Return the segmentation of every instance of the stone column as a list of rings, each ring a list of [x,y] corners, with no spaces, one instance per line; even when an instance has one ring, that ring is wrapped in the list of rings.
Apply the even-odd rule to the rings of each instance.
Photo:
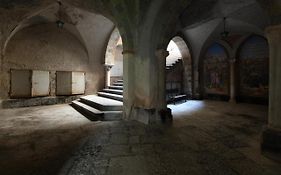
[[[124,63],[124,76],[123,74],[124,88],[123,96],[124,112],[123,110],[124,117],[122,118],[129,120],[135,120],[146,124],[150,124],[161,123],[162,120],[167,118],[167,116],[171,117],[171,112],[167,109],[165,95],[165,74],[166,66],[165,68],[166,59],[168,52],[163,49],[161,49],[150,55],[140,51],[137,52],[128,50],[123,51]]]
[[[106,73],[105,78],[105,87],[108,88],[106,87],[110,86],[110,80],[111,82],[110,78],[111,74],[110,76],[110,71],[113,66],[114,65],[105,65],[105,69]]]
[[[158,105],[157,109],[159,116],[157,117],[161,118],[161,121],[164,122],[168,122],[172,121],[172,116],[171,109],[167,108],[166,93],[166,59],[169,55],[169,52],[165,49],[158,49],[155,54],[157,59],[158,59],[158,100]]]
[[[125,50],[122,52],[123,56],[123,118],[124,120],[128,120],[132,119],[132,113],[134,106],[135,95],[134,91],[135,87],[135,69],[134,71],[135,63],[135,51],[133,50]]]
[[[236,103],[236,70],[235,72],[236,68],[236,59],[231,59],[229,60],[230,68],[230,98],[229,102]]]
[[[158,108],[163,110],[167,108],[166,97],[166,57],[170,56],[169,55],[169,52],[164,49],[160,49],[155,52],[156,57],[158,60]]]
[[[194,99],[198,99],[202,98],[199,96],[201,96],[200,94],[199,79],[199,73],[198,68],[195,69],[194,67],[193,78],[193,97]]]
[[[280,44],[281,38],[281,24],[276,26],[271,26],[266,29],[266,35],[268,40],[270,52],[270,64],[269,95],[269,109],[268,124],[263,133],[262,142],[262,150],[270,150],[281,151],[281,42]]]

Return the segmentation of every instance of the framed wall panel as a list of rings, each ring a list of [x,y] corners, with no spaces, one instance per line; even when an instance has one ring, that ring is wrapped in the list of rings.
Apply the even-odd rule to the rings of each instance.
[[[31,84],[32,71],[30,70],[11,70],[11,76],[10,93],[10,97],[13,98],[26,98],[31,97],[31,93],[32,83]]]
[[[72,93],[72,72],[62,71],[57,71],[56,74],[56,94],[59,95],[71,95]]]
[[[85,73],[83,72],[72,72],[72,92],[73,96],[75,94],[84,94],[85,92]]]
[[[35,70],[33,71],[32,72],[32,97],[41,96],[48,96],[50,92],[50,72],[48,71],[39,71]]]
[[[85,74],[84,72],[80,72],[62,71],[57,71],[57,87],[56,94],[59,95],[73,95],[84,94],[85,92]]]

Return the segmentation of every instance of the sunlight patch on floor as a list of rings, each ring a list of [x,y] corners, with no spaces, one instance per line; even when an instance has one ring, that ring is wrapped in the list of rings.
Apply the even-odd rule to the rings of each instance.
[[[169,104],[168,107],[169,108],[172,110],[172,114],[176,116],[180,116],[185,114],[189,114],[200,111],[200,110],[204,109],[204,108],[206,105],[204,101],[195,101],[191,100],[193,101],[188,101],[184,103],[180,103],[175,105],[173,104]]]

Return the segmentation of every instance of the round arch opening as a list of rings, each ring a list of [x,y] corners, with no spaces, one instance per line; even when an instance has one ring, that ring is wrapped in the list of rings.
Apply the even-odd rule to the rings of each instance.
[[[184,94],[188,96],[188,97],[192,97],[192,60],[190,50],[187,45],[183,38],[176,36],[170,41],[168,45],[167,50],[169,52],[169,56],[166,59],[166,99],[168,103],[172,101],[173,97],[179,95]]]
[[[106,86],[109,86],[113,84],[113,83],[123,79],[123,57],[122,53],[123,49],[123,43],[122,38],[118,29],[119,28],[114,28],[112,32],[108,42],[106,51],[105,56],[106,77]]]

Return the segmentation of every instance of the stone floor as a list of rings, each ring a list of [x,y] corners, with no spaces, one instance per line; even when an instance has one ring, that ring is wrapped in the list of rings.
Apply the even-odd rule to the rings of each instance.
[[[7,175],[11,174],[52,175],[56,174],[67,175],[112,175],[183,175],[188,174],[195,175],[199,174],[206,175],[260,175],[264,174],[275,175],[281,175],[281,163],[275,162],[267,158],[260,153],[260,135],[262,128],[266,123],[267,107],[263,106],[243,104],[232,104],[223,102],[205,101],[190,101],[186,103],[168,106],[173,109],[174,119],[172,125],[148,126],[135,122],[90,122],[67,105],[62,105],[4,110],[0,110],[0,174]]]

